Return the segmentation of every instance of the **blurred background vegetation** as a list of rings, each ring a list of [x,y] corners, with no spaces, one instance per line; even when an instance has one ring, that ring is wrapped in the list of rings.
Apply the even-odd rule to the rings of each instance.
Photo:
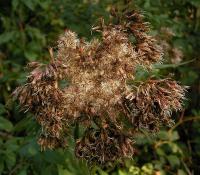
[[[55,46],[58,36],[67,29],[73,30],[83,37],[91,39],[91,26],[96,23],[98,18],[103,17],[108,20],[109,14],[109,10],[113,4],[121,8],[126,1],[120,0],[8,0],[0,0],[0,174],[5,175],[82,175],[93,174],[106,175],[110,174],[119,175],[149,175],[153,174],[158,175],[172,174],[185,175],[200,174],[200,62],[200,0],[137,0],[133,1],[133,8],[141,9],[152,27],[151,33],[156,36],[165,51],[165,62],[161,65],[155,65],[151,75],[156,76],[163,77],[163,75],[172,77],[185,85],[189,86],[185,108],[182,112],[172,115],[176,123],[171,129],[163,127],[157,135],[152,135],[145,133],[136,135],[136,153],[132,160],[125,161],[124,164],[117,164],[111,169],[103,170],[98,167],[88,168],[84,161],[77,160],[73,154],[73,141],[69,141],[69,146],[67,149],[49,150],[42,153],[36,141],[36,136],[38,133],[38,127],[31,114],[27,114],[20,112],[19,107],[12,99],[11,94],[15,87],[26,81],[26,72],[25,65],[30,61],[38,61],[47,62],[49,58],[49,47]],[[149,73],[139,68],[137,75],[139,79],[145,76]]]

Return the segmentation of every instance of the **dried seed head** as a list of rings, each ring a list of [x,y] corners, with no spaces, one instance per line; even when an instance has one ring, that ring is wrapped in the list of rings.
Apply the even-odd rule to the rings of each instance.
[[[77,157],[80,158],[87,160],[89,164],[97,164],[104,165],[109,162],[114,162],[115,160],[119,160],[122,158],[128,157],[132,157],[133,153],[134,153],[133,144],[129,137],[125,136],[124,134],[117,130],[112,128],[100,129],[95,129],[91,128],[87,130],[86,131],[83,138],[82,139],[77,141],[75,151]]]
[[[182,52],[181,48],[178,48],[174,46],[173,45],[171,42],[173,38],[174,34],[175,35],[171,29],[170,28],[162,27],[160,30],[159,35],[156,36],[157,39],[159,44],[162,48],[164,53],[164,55],[168,62],[175,64],[177,64],[181,62],[183,58],[183,50]]]
[[[170,126],[173,122],[171,118],[172,111],[176,111],[181,110],[184,97],[185,93],[185,89],[179,85],[175,81],[168,79],[164,79],[162,80],[149,80],[145,82],[140,85],[131,93],[124,99],[124,107],[126,115],[135,128],[143,128],[147,129],[151,131],[158,131],[161,125],[166,125]]]
[[[147,68],[150,68],[152,64],[160,61],[162,56],[162,52],[155,39],[147,33],[149,29],[148,23],[143,22],[143,16],[134,10],[124,15],[122,24],[111,24],[105,25],[103,21],[98,28],[102,35],[102,40],[95,39],[89,42],[78,38],[74,32],[67,30],[59,39],[58,44],[58,48],[56,56],[52,54],[50,63],[46,65],[35,62],[29,63],[30,74],[27,78],[27,83],[17,88],[13,94],[18,98],[20,104],[24,110],[31,111],[42,128],[41,135],[38,141],[42,149],[49,148],[51,149],[65,145],[64,138],[67,129],[71,123],[77,122],[86,124],[86,128],[91,128],[94,123],[97,125],[98,129],[87,129],[83,137],[76,144],[76,153],[77,157],[83,158],[90,162],[102,164],[133,155],[134,151],[131,139],[124,133],[130,133],[128,128],[124,126],[121,116],[123,111],[124,118],[128,118],[132,125],[130,129],[136,131],[141,127],[151,130],[158,130],[160,124],[169,124],[171,120],[169,117],[172,111],[181,109],[181,104],[184,97],[184,89],[174,81],[168,79],[160,80],[150,80],[141,84],[135,89],[131,89],[127,84],[127,80],[134,79],[135,70],[137,65],[142,65]],[[62,79],[70,82],[69,86],[60,88],[59,83]],[[134,37],[136,41],[135,44],[130,40],[130,36]]]

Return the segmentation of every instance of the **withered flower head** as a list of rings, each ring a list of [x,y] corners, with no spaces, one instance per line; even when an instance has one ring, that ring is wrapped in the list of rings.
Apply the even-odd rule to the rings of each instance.
[[[103,164],[106,162],[114,162],[115,160],[119,160],[123,157],[130,157],[134,154],[133,143],[129,137],[125,136],[123,133],[116,129],[110,128],[103,129],[103,128],[99,129],[89,128],[85,133],[84,137],[80,140],[78,140],[76,144],[75,153],[78,158],[83,158],[87,160],[89,164]]]
[[[170,118],[172,111],[181,109],[182,103],[184,96],[184,89],[174,81],[169,79],[159,80],[149,80],[140,84],[137,88],[134,89],[127,85],[127,80],[134,79],[134,75],[137,65],[141,65],[149,70],[152,64],[162,61],[162,49],[156,44],[156,40],[148,34],[148,23],[143,22],[143,16],[135,11],[124,13],[122,24],[103,24],[95,28],[102,33],[102,40],[94,39],[89,42],[78,38],[74,32],[68,30],[59,38],[57,55],[46,65],[35,62],[28,64],[30,71],[26,84],[19,87],[14,91],[14,96],[18,98],[21,106],[24,110],[32,112],[38,122],[41,126],[41,135],[38,142],[42,147],[42,149],[59,147],[64,146],[67,129],[71,124],[76,123],[85,124],[86,130],[83,137],[76,142],[76,147],[75,151],[77,157],[86,159],[87,161],[102,164],[126,157],[131,157],[134,153],[132,137],[130,130],[136,131],[140,128],[145,128],[156,132],[161,124],[171,124]],[[133,127],[128,129],[124,125],[121,119],[122,114],[124,119],[128,119]],[[61,79],[70,82],[68,86],[62,87],[59,86]],[[134,38],[135,42],[131,41],[130,37]],[[95,122],[97,129],[93,128]]]
[[[176,111],[181,110],[182,106],[182,101],[184,98],[184,89],[174,81],[169,79],[164,79],[162,80],[150,80],[142,83],[129,94],[125,97],[124,102],[124,111],[129,121],[131,122],[135,129],[141,129],[139,128],[147,129],[150,131],[158,131],[160,126],[163,124],[170,126],[174,121],[170,118],[172,111]]]
[[[166,27],[161,27],[159,34],[156,37],[160,46],[162,47],[166,61],[167,61],[173,64],[177,64],[181,62],[182,61],[184,56],[183,53],[182,49],[175,46],[174,46],[172,42],[173,38],[175,35],[171,29]]]

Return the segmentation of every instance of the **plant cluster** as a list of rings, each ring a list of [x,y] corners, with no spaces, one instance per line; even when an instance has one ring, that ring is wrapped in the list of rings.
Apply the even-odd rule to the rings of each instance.
[[[101,39],[94,39],[89,42],[83,39],[79,39],[74,32],[68,30],[59,37],[56,54],[52,56],[50,61],[47,65],[36,62],[29,63],[30,74],[27,78],[27,83],[17,88],[14,92],[14,96],[19,99],[19,102],[23,110],[33,112],[37,121],[41,126],[41,131],[38,142],[43,149],[50,148],[65,147],[69,126],[75,123],[81,124],[86,128],[82,138],[76,140],[75,153],[77,157],[85,159],[90,163],[103,164],[127,157],[132,157],[134,153],[134,134],[141,129],[147,129],[148,131],[155,132],[163,125],[170,125],[174,122],[171,118],[172,111],[181,110],[185,91],[176,81],[169,79],[155,79],[151,78],[145,81],[132,86],[127,83],[130,79],[134,82],[134,77],[137,66],[141,65],[148,70],[151,70],[152,64],[161,62],[163,53],[161,48],[157,45],[156,39],[149,34],[149,24],[143,21],[143,16],[137,11],[125,11],[122,16],[118,17],[118,22],[105,24],[103,20],[98,26],[93,29],[101,33]],[[69,82],[69,86],[61,87],[60,82],[64,80]]]

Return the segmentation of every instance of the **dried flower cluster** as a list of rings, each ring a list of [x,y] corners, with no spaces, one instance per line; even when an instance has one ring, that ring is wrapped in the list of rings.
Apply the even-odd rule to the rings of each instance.
[[[174,46],[173,47],[172,40],[175,35],[171,29],[166,27],[162,27],[160,30],[159,35],[155,38],[157,38],[159,44],[163,49],[164,54],[167,61],[173,64],[177,64],[181,62],[182,61],[184,56],[182,51],[181,49]]]
[[[90,163],[102,164],[106,162],[112,162],[121,158],[122,157],[130,157],[134,154],[133,144],[131,140],[121,132],[115,128],[114,130],[113,128],[97,129],[97,130],[89,128],[85,133],[84,137],[81,140],[77,141],[77,144],[75,150],[76,156],[80,158],[84,158],[89,161],[88,163],[92,164]]]
[[[182,107],[182,99],[184,99],[184,89],[174,81],[169,79],[164,79],[162,80],[150,80],[146,82],[142,83],[132,92],[126,97],[124,101],[125,106],[125,113],[131,123],[135,129],[138,128],[148,129],[150,131],[158,131],[161,124],[163,123],[169,126],[174,122],[170,117],[173,111],[179,111]]]
[[[56,57],[52,59],[48,65],[33,62],[28,65],[31,71],[26,84],[17,88],[13,95],[18,98],[23,109],[31,111],[42,128],[41,135],[38,141],[42,148],[52,148],[64,146],[68,127],[72,124],[77,122],[84,125],[86,129],[83,137],[76,141],[76,145],[75,152],[77,157],[86,159],[89,162],[102,164],[126,157],[131,157],[134,152],[132,136],[134,132],[141,128],[145,128],[151,131],[157,131],[162,124],[167,125],[171,123],[170,117],[173,110],[180,110],[184,96],[184,89],[174,81],[169,79],[157,80],[149,80],[140,84],[137,88],[133,88],[127,85],[127,80],[134,79],[134,73],[137,65],[141,65],[150,70],[152,64],[161,61],[162,55],[162,51],[152,36],[148,35],[148,23],[143,22],[143,16],[135,11],[125,12],[120,24],[111,24],[106,25],[103,23],[94,29],[102,33],[102,40],[95,39],[89,42],[82,39],[78,39],[77,35],[71,31],[67,31],[59,39]],[[66,80],[70,82],[69,86],[62,88],[58,85],[61,80]],[[131,128],[125,127],[124,120],[127,120],[131,124]],[[134,38],[135,42],[131,41],[130,37]]]

